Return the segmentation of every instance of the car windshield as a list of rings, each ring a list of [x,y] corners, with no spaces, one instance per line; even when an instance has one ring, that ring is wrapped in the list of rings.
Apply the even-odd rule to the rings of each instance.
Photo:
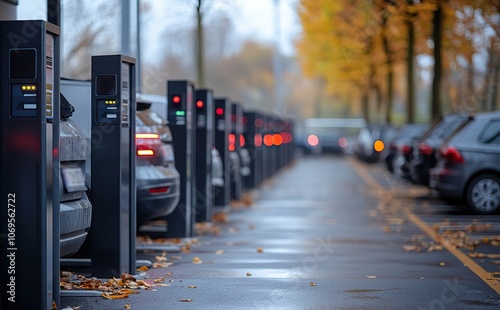
[[[470,123],[473,121],[473,118],[468,118],[464,120],[461,120],[461,122],[459,122],[458,126],[456,126],[450,134],[443,139],[443,144],[445,144],[447,143],[459,132]]]
[[[396,139],[411,139],[419,137],[427,130],[428,126],[427,124],[416,124],[412,125],[409,125],[404,127],[395,138]]]
[[[452,121],[446,122],[436,130],[432,136],[434,138],[440,140],[442,140],[446,138],[453,133],[459,127],[463,124],[465,120],[461,119],[453,119]]]

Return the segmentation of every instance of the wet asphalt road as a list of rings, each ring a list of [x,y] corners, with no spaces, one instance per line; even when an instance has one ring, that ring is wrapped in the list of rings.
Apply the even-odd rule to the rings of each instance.
[[[142,290],[126,299],[108,300],[101,297],[61,297],[61,305],[82,309],[125,309],[125,305],[130,305],[130,309],[500,309],[500,295],[446,249],[427,251],[433,242],[414,221],[409,221],[403,211],[407,208],[424,217],[423,222],[431,225],[455,214],[428,213],[422,206],[422,200],[407,197],[421,194],[422,189],[412,187],[386,175],[384,170],[377,166],[365,166],[345,157],[317,157],[299,158],[293,166],[286,168],[254,193],[253,207],[233,209],[227,216],[228,223],[216,225],[221,234],[215,234],[213,229],[192,244],[190,253],[167,253],[167,259],[175,264],[167,268],[150,269],[147,273],[150,281],[159,277],[165,277],[169,286],[147,291]],[[139,258],[153,259],[161,253],[138,253]],[[420,242],[425,250],[416,251],[413,247]],[[202,264],[193,264],[193,257],[201,258]],[[478,262],[495,271],[491,265],[484,262]]]

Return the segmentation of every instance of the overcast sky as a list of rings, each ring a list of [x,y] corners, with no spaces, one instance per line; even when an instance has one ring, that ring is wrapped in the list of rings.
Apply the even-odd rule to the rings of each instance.
[[[236,33],[243,38],[250,38],[265,43],[272,43],[274,40],[275,29],[273,24],[274,12],[274,4],[275,0],[213,0],[211,10],[226,10],[226,14],[230,17],[233,23]],[[298,0],[280,0],[281,47],[284,54],[290,55],[294,53],[293,42],[297,37],[301,30],[295,8],[297,4]],[[34,0],[19,0],[18,11],[18,19],[46,19],[46,1]],[[169,27],[169,23],[165,21],[165,13],[172,9],[181,10],[183,6],[178,3],[185,0],[172,0],[152,1],[147,1],[152,4],[153,19],[164,22],[161,23],[162,27]],[[182,23],[182,19],[178,14],[175,23]],[[95,2],[97,0],[82,0],[85,1]],[[62,0],[63,7],[65,2],[70,0]],[[224,3],[230,3],[230,5],[224,5]]]

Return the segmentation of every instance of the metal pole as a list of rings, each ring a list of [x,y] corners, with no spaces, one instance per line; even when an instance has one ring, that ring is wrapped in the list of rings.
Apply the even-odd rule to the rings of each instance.
[[[130,0],[125,0],[121,1],[122,6],[121,9],[121,54],[129,56],[131,56],[130,41]]]
[[[140,14],[141,16],[140,7],[140,0],[136,0],[136,91],[141,94],[141,85],[142,81],[141,80],[142,76],[141,53],[141,34],[140,29],[141,21]]]

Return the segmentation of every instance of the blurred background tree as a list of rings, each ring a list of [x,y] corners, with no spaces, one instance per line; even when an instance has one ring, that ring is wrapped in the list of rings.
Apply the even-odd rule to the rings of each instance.
[[[305,73],[312,78],[324,81],[326,90],[337,99],[327,104],[338,105],[360,106],[359,110],[351,108],[352,112],[359,111],[361,115],[371,122],[401,123],[405,122],[426,121],[447,112],[492,110],[498,109],[499,65],[498,57],[499,45],[500,1],[474,0],[345,0],[334,1],[322,0],[301,0],[298,8],[303,30],[302,36],[297,43],[298,56]],[[356,93],[345,94],[356,89]]]

